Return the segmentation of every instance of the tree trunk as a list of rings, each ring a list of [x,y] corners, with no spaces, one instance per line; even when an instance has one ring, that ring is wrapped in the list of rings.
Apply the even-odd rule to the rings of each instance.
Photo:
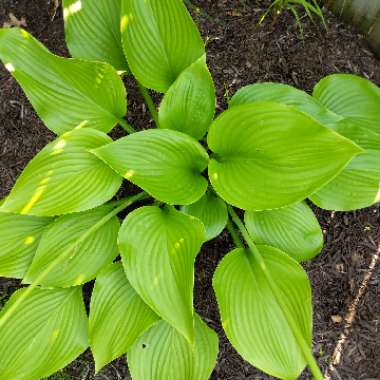
[[[343,20],[356,26],[361,33],[365,35],[370,45],[378,57],[380,57],[380,0],[325,0],[326,6],[334,12],[337,16],[342,18]]]

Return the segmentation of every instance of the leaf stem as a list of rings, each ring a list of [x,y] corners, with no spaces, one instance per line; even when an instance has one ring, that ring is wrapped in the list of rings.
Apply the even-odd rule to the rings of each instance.
[[[0,318],[0,328],[4,326],[4,325],[13,314],[18,307],[30,294],[46,277],[52,270],[64,260],[68,258],[77,247],[91,235],[93,234],[101,227],[120,212],[134,203],[149,197],[149,195],[144,192],[138,194],[124,199],[120,201],[115,202],[116,207],[85,232],[78,240],[71,244],[64,250],[62,254],[52,261],[48,266],[36,279],[33,283],[28,286],[23,294],[12,304],[4,315]]]
[[[137,82],[139,90],[144,99],[145,103],[146,103],[150,113],[157,127],[159,125],[158,114],[156,107],[149,93],[148,89],[143,86],[138,82]]]
[[[228,205],[228,211],[233,221],[239,229],[249,248],[249,250],[252,254],[248,254],[248,259],[251,265],[259,265],[263,272],[266,278],[274,296],[291,330],[312,373],[313,377],[317,380],[323,380],[324,378],[319,367],[318,366],[311,349],[299,329],[299,328],[287,306],[279,295],[277,287],[271,275],[261,254],[252,239],[247,230],[232,206]]]
[[[125,119],[120,119],[118,122],[120,126],[130,134],[137,132]]]
[[[227,221],[227,226],[226,224],[227,229],[231,236],[234,242],[235,246],[240,248],[244,248],[243,242],[241,240],[233,224],[229,218]]]

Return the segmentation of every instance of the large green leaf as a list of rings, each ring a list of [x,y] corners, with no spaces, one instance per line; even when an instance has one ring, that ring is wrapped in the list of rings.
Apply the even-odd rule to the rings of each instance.
[[[248,230],[255,242],[259,244],[264,244],[276,247],[287,253],[293,258],[298,261],[303,261],[311,259],[321,251],[323,244],[323,234],[317,219],[313,212],[305,202],[301,202],[288,207],[273,210],[257,211],[249,211],[245,213],[245,223]]]
[[[24,30],[16,28],[10,29],[0,29],[0,58],[7,68],[20,84],[36,111],[48,128],[58,134],[71,130],[79,124],[106,132],[110,131],[113,127],[126,113],[126,95],[124,86],[116,71],[108,64],[104,63],[62,58],[51,53],[39,42]]]
[[[61,136],[49,144],[31,160],[18,179],[10,194],[0,208],[1,211],[42,216],[50,216],[82,211],[90,209],[100,205],[112,198],[121,186],[122,178],[89,151],[112,141],[107,135],[95,130],[85,128],[83,129],[76,129]]]
[[[128,66],[123,52],[121,40],[120,25],[121,0],[63,0],[66,43],[72,56],[76,58],[92,59],[110,63],[114,67],[119,70],[128,70]]]
[[[176,79],[183,70],[193,63],[205,53],[204,44],[195,25],[182,0],[122,0],[121,29],[123,46],[131,71],[140,83],[146,87],[164,93]]]
[[[95,278],[98,272],[102,270],[104,266],[112,262],[118,256],[117,238],[119,227],[119,220],[115,215],[99,228],[94,228],[113,208],[110,204],[89,211],[61,216],[52,223],[43,233],[34,259],[24,278],[23,283],[35,283],[43,272],[48,274],[37,284],[49,287],[67,287],[80,285]],[[58,265],[54,264],[61,259]],[[55,267],[50,269],[51,265]]]
[[[127,216],[120,230],[119,237],[119,246],[125,270],[130,283],[145,302],[149,306],[163,319],[167,321],[190,341],[194,338],[193,309],[194,261],[205,238],[205,231],[201,222],[193,217],[184,214],[176,210],[172,206],[167,206],[163,209],[153,206],[138,208]]]
[[[95,150],[94,153],[122,176],[143,189],[157,199],[170,204],[191,204],[198,200],[205,192],[208,185],[206,180],[201,173],[207,167],[208,155],[204,148],[193,138],[180,132],[169,130],[147,130],[130,135]]]
[[[285,316],[292,318],[300,334],[311,350],[312,332],[312,317],[311,288],[306,274],[300,265],[283,252],[275,248],[267,246],[257,246],[265,262],[265,270],[251,253],[239,248],[227,254],[219,265],[214,275],[213,284],[219,307],[223,326],[229,340],[242,357],[250,363],[268,374],[283,379],[297,379],[306,364],[305,359]],[[285,311],[280,307],[273,292],[274,287],[282,302],[286,307]],[[268,271],[271,276],[273,283],[269,284],[264,271]]]
[[[218,351],[218,338],[215,332],[208,327],[198,316],[195,316],[195,338],[194,345],[190,345],[188,341],[165,321],[158,322],[139,338],[132,348],[128,351],[128,363],[133,380],[164,380],[208,380],[215,365]]]
[[[279,83],[265,82],[246,86],[237,91],[235,95],[230,99],[229,106],[231,107],[244,104],[247,104],[259,101],[267,101],[285,104],[286,105],[292,106],[312,116],[322,124],[325,125],[339,121],[341,118],[328,110],[316,99],[304,92],[289,85]]]
[[[90,345],[95,361],[95,368],[97,372],[108,363],[120,356],[126,353],[139,336],[151,325],[159,318],[154,313],[141,299],[131,286],[127,279],[122,266],[120,262],[110,265],[97,277],[91,299],[89,322]]]
[[[320,124],[305,114],[291,107],[272,102],[258,102],[233,107],[220,115],[211,126],[208,138],[208,145],[214,153],[209,165],[209,175],[212,185],[221,197],[229,203],[244,209],[256,211],[283,207],[303,200],[338,175],[355,155],[363,151],[352,142]]]
[[[222,232],[226,225],[228,217],[227,207],[224,201],[210,193],[206,193],[204,196],[195,203],[181,208],[181,211],[185,213],[196,217],[201,220],[205,227],[206,231],[206,240],[210,240],[216,237]]]
[[[344,211],[367,207],[380,201],[380,89],[369,81],[353,75],[340,74],[328,76],[319,82],[314,90],[313,96],[317,99],[326,107],[345,119],[335,125],[336,131],[354,141],[365,150],[364,154],[354,159],[340,175],[311,197],[312,201],[322,208]]]
[[[211,124],[215,110],[215,90],[212,78],[207,67],[205,56],[200,59],[183,71],[166,93],[160,106],[159,115],[159,127],[164,128],[177,130],[188,134],[197,139],[202,138]]]
[[[87,318],[80,287],[68,289],[44,289],[36,288],[18,306],[12,318],[0,327],[0,371],[2,380],[37,380],[47,377],[67,365],[83,352],[88,347],[88,340],[87,331],[88,327]],[[20,289],[12,296],[0,314],[0,319],[24,293],[27,289]]]
[[[21,278],[23,277],[33,258],[40,240],[42,233],[46,227],[52,220],[51,218],[39,217],[0,212],[0,277]]]

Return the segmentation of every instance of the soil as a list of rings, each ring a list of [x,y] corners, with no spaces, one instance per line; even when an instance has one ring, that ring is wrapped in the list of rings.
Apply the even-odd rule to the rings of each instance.
[[[356,73],[380,84],[380,63],[370,51],[364,39],[351,28],[337,20],[333,14],[326,13],[327,31],[307,18],[302,19],[304,37],[301,38],[293,17],[285,12],[274,23],[269,17],[263,27],[257,28],[257,22],[270,2],[266,0],[198,0],[193,2],[192,12],[207,43],[208,62],[217,86],[219,112],[225,108],[227,99],[241,86],[260,81],[274,81],[291,84],[308,91],[325,75],[337,72]],[[314,208],[324,231],[326,244],[322,253],[313,261],[305,265],[313,286],[314,310],[314,352],[322,369],[326,369],[332,362],[332,355],[342,334],[347,337],[340,357],[336,357],[335,370],[329,377],[338,380],[380,380],[380,292],[379,287],[380,263],[376,263],[380,240],[380,207],[378,206],[351,213],[331,213]],[[35,114],[17,83],[1,65],[0,70],[0,199],[9,192],[17,177],[30,159],[48,142],[54,137]],[[197,258],[195,308],[220,335],[220,352],[217,365],[212,375],[211,380],[270,379],[242,360],[228,342],[221,329],[217,307],[211,284],[212,275],[218,262],[232,246],[229,236],[224,232],[220,237],[206,244]],[[55,53],[68,56],[64,40],[62,14],[60,9],[55,10],[56,0],[0,0],[0,26],[9,21],[11,12],[18,20],[25,19],[27,29]],[[117,360],[95,377],[91,355],[87,352],[53,378],[58,379],[129,379],[124,359]],[[128,120],[141,129],[149,127],[151,122],[145,107],[131,82],[127,80],[129,91],[129,109]],[[4,302],[19,285],[19,281],[0,279],[0,304]],[[306,369],[300,379],[312,379]],[[122,130],[115,130],[114,137],[122,134]]]

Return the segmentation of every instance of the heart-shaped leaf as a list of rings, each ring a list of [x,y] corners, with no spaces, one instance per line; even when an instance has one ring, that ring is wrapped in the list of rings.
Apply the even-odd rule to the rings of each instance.
[[[297,379],[306,364],[298,339],[303,339],[305,345],[311,348],[312,334],[312,318],[311,289],[307,275],[299,264],[283,252],[275,248],[267,246],[257,246],[264,260],[265,269],[261,264],[250,252],[243,249],[236,249],[225,256],[215,272],[213,283],[220,311],[223,326],[229,340],[242,357],[250,363],[268,374],[283,379]],[[299,336],[296,340],[294,333],[288,323],[288,318],[292,318]],[[276,300],[279,296],[287,309],[281,308]],[[273,283],[269,284],[265,271],[269,272]],[[278,294],[272,293],[274,288]]]
[[[220,115],[211,126],[208,138],[208,145],[214,153],[209,165],[209,175],[212,185],[221,197],[229,203],[244,209],[257,211],[282,207],[301,201],[337,176],[355,155],[363,151],[352,142],[320,124],[305,114],[291,107],[271,102],[257,102],[233,107]]]
[[[180,132],[169,130],[147,130],[130,135],[95,150],[94,153],[122,176],[143,189],[157,199],[170,204],[191,204],[198,200],[205,192],[208,185],[207,180],[200,174],[207,167],[208,155],[204,148],[193,138]]]
[[[215,365],[218,352],[218,338],[215,332],[208,327],[198,316],[195,316],[195,336],[194,345],[190,345],[188,341],[165,321],[161,321],[152,326],[149,330],[140,337],[128,353],[128,362],[131,373],[134,380],[155,380],[159,379],[172,380],[208,380]]]
[[[132,73],[143,86],[164,93],[176,79],[183,70],[193,63],[205,53],[204,44],[195,25],[182,0],[121,0],[122,4],[121,19],[121,28],[123,47]]]
[[[309,260],[315,256],[321,251],[323,244],[323,233],[316,217],[311,209],[304,201],[290,206],[279,209],[260,211],[249,211],[245,213],[245,224],[254,241],[259,244],[266,244],[280,249],[288,254],[297,261],[304,261]]]
[[[2,380],[38,380],[49,376],[67,365],[83,352],[88,347],[88,321],[82,297],[82,291],[80,287],[66,289],[46,289],[36,288],[19,304],[12,317],[0,326],[0,371]],[[0,320],[27,290],[25,288],[17,291],[10,299],[0,314]]]
[[[120,356],[126,353],[131,346],[142,333],[151,325],[159,319],[154,313],[141,299],[131,286],[127,279],[120,262],[110,265],[97,277],[91,299],[89,322],[90,345],[95,361],[95,368],[97,372],[108,363]]]
[[[172,206],[167,206],[163,209],[153,206],[146,206],[138,209],[129,214],[122,225],[119,235],[119,246],[125,270],[129,281],[139,295],[160,317],[168,322],[191,342],[194,336],[193,307],[194,261],[205,238],[205,231],[201,222],[193,217],[184,214],[176,210]]]
[[[99,206],[112,198],[121,186],[122,178],[89,151],[112,141],[110,137],[101,132],[85,128],[71,131],[66,133],[50,143],[31,160],[18,179],[10,194],[0,208],[1,211],[42,216],[51,216],[83,211]]]
[[[66,43],[72,56],[78,58],[91,59],[110,63],[114,67],[119,70],[128,71],[128,65],[124,56],[121,40],[120,25],[121,0],[63,0],[63,6]]]
[[[126,95],[124,86],[115,69],[108,64],[104,63],[62,58],[51,53],[39,42],[24,30],[16,28],[10,29],[0,29],[0,58],[7,68],[20,84],[37,113],[49,129],[59,134],[69,131],[79,125],[107,132],[111,130],[126,113]],[[80,0],[75,3],[80,4]]]
[[[51,218],[39,217],[0,212],[0,277],[21,278],[23,277],[33,258],[40,240],[41,235],[46,227],[52,220]]]
[[[176,130],[186,133],[197,139],[201,139],[204,135],[212,122],[215,110],[215,90],[212,78],[207,66],[205,55],[193,64],[183,71],[166,93],[160,106],[159,115],[159,127]]]
[[[95,278],[97,274],[106,265],[112,262],[118,256],[117,238],[119,227],[119,220],[115,215],[97,229],[97,224],[113,210],[112,205],[106,205],[89,211],[61,216],[52,223],[43,233],[34,259],[24,278],[23,283],[35,283],[43,272],[48,274],[37,284],[49,287],[67,287],[80,285]],[[57,260],[62,260],[50,270],[49,269]]]
[[[320,207],[325,209],[347,211],[370,206],[380,201],[380,89],[369,81],[353,75],[337,74],[326,77],[318,83],[314,90],[313,96],[321,102],[324,106],[344,119],[335,125],[335,130],[344,136],[353,140],[361,147],[365,149],[364,154],[354,159],[341,174],[309,198]]]
[[[225,203],[219,198],[210,193],[206,193],[202,198],[195,203],[181,208],[181,211],[185,213],[193,216],[201,220],[205,227],[206,231],[206,240],[210,240],[216,237],[222,232],[226,225],[228,217],[227,208]]]

